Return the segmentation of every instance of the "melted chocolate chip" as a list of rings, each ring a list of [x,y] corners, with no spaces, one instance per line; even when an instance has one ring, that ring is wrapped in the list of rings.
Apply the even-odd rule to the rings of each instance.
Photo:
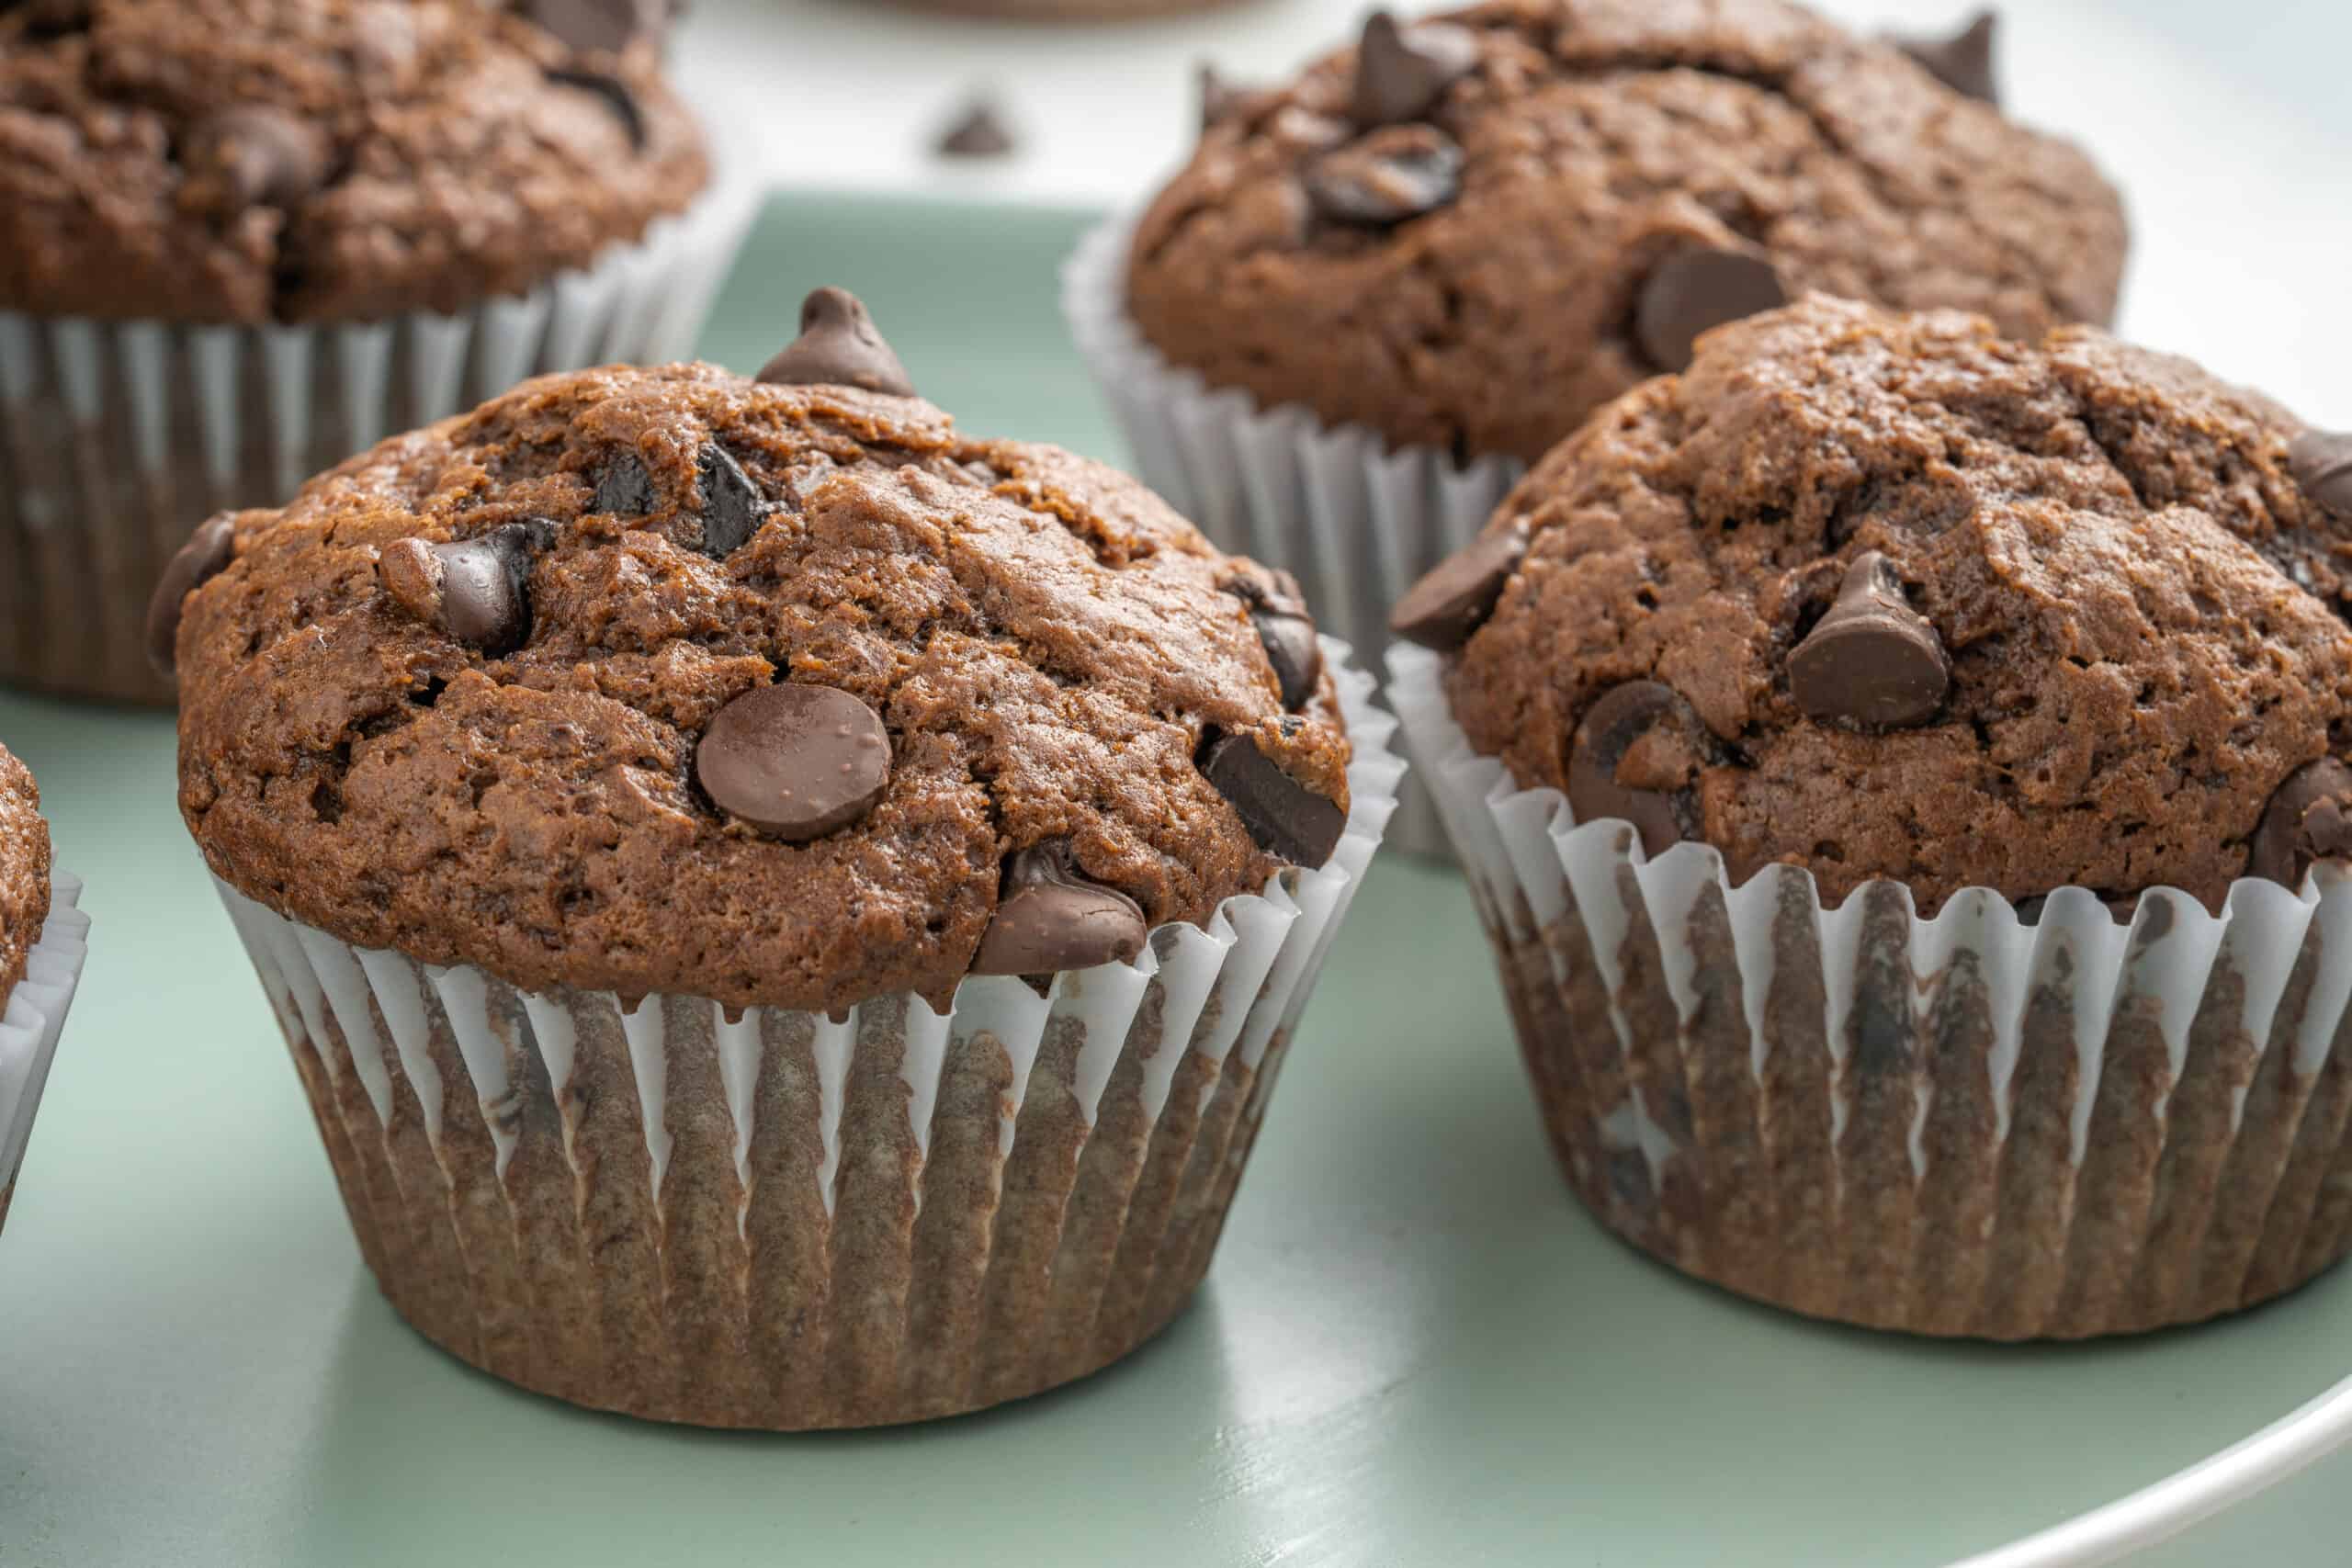
[[[2312,504],[2341,518],[2352,519],[2352,434],[2310,430],[2297,436],[2290,445],[2288,456],[2290,473],[2308,501]]]
[[[755,378],[763,383],[784,385],[844,385],[897,396],[914,397],[914,389],[895,352],[880,335],[864,304],[853,295],[837,288],[821,288],[808,295],[801,310],[800,336],[772,358]]]
[[[1940,706],[1950,687],[1950,660],[1933,626],[1910,608],[1892,564],[1876,550],[1858,555],[1846,575],[1835,604],[1788,658],[1791,694],[1798,706],[1815,719],[1871,728],[1899,728],[1924,722]]]
[[[1432,126],[1410,125],[1377,130],[1312,163],[1301,175],[1306,192],[1317,214],[1332,222],[1377,227],[1392,226],[1447,207],[1459,194],[1463,155],[1457,144]]]
[[[1459,648],[1492,613],[1508,581],[1526,551],[1525,528],[1515,523],[1500,528],[1489,528],[1464,548],[1447,558],[1408,589],[1391,612],[1390,628],[1396,637],[1444,652]]]
[[[623,517],[646,516],[657,508],[658,496],[650,477],[641,459],[633,452],[621,450],[610,457],[595,479],[590,510],[594,513]]]
[[[1635,334],[1643,353],[1660,371],[1679,372],[1691,364],[1696,339],[1713,328],[1785,305],[1789,299],[1770,264],[1741,251],[1694,249],[1678,252],[1663,259],[1645,280],[1636,310]]]
[[[657,35],[668,22],[669,0],[522,0],[520,13],[575,52],[620,52],[639,38]]]
[[[1234,808],[1256,842],[1270,854],[1296,865],[1316,869],[1327,862],[1345,830],[1346,815],[1336,803],[1307,789],[1264,755],[1249,736],[1215,736],[1204,748],[1200,771]]]
[[[1016,852],[1006,867],[1004,891],[971,965],[973,974],[1013,976],[1045,975],[1132,960],[1141,953],[1148,930],[1136,902],[1117,890],[1088,880],[1078,873],[1066,841]]]
[[[942,156],[956,158],[990,158],[1007,156],[1016,150],[1016,141],[996,107],[985,99],[973,104],[940,135],[933,148]]]
[[[1285,709],[1299,710],[1314,694],[1323,672],[1323,660],[1316,626],[1305,606],[1295,579],[1286,572],[1276,571],[1272,588],[1250,577],[1238,578],[1225,587],[1250,605],[1251,619],[1276,679]]]
[[[822,685],[785,682],[754,688],[726,705],[710,721],[695,750],[695,774],[703,789],[719,808],[770,837],[796,843],[831,833],[865,815],[884,795],[891,761],[889,737],[880,716],[852,694]]]
[[[152,596],[145,623],[146,649],[152,667],[167,681],[174,677],[176,660],[176,639],[183,615],[186,597],[225,570],[233,558],[233,529],[230,517],[223,513],[201,524],[168,563]]]
[[[1990,9],[1978,11],[1958,32],[1944,38],[1897,38],[1896,46],[1951,89],[1965,96],[1997,106],[1999,99],[1994,62],[1998,17]]]
[[[1621,766],[1638,743],[1656,735],[1670,744],[1690,745],[1698,733],[1697,721],[1681,698],[1668,687],[1652,681],[1634,681],[1615,687],[1596,702],[1583,717],[1571,742],[1566,795],[1578,824],[1611,818],[1633,824],[1649,855],[1656,856],[1686,838],[1696,838],[1696,806],[1688,788],[1661,789],[1619,780]]]
[[[698,481],[703,527],[702,552],[716,558],[724,558],[749,541],[763,523],[771,506],[757,485],[723,446],[714,444],[705,448],[700,460]]]
[[[317,125],[270,105],[243,105],[213,115],[191,130],[182,156],[188,181],[185,197],[194,208],[229,213],[257,206],[289,207],[324,186],[334,152],[325,133]]]
[[[550,521],[537,519],[505,525],[473,538],[433,544],[410,537],[385,547],[379,558],[379,580],[386,593],[411,615],[492,658],[504,657],[526,644],[532,624],[527,586],[533,555],[553,544],[557,530]]]
[[[2313,861],[2352,857],[2352,768],[2329,756],[2305,764],[2286,779],[2268,803],[2250,843],[2247,874],[2299,890]]]
[[[1401,27],[1390,11],[1376,10],[1367,17],[1361,39],[1351,112],[1358,126],[1367,129],[1401,124],[1425,118],[1449,86],[1475,69],[1480,57],[1477,36],[1464,28],[1440,21]]]
[[[643,152],[647,144],[647,128],[641,107],[627,85],[616,77],[599,73],[571,69],[558,69],[546,72],[548,82],[592,93],[603,99],[623,124],[634,151]]]

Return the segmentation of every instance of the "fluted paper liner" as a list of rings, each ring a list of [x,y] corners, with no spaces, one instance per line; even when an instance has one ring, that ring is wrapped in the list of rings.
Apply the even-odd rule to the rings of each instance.
[[[1143,337],[1125,311],[1125,266],[1138,214],[1129,213],[1091,230],[1064,266],[1062,299],[1075,341],[1124,430],[1139,476],[1220,547],[1293,571],[1320,627],[1354,646],[1377,672],[1385,670],[1390,607],[1419,577],[1476,537],[1525,468],[1515,457],[1489,457],[1464,465],[1438,447],[1391,447],[1367,426],[1329,426],[1300,404],[1261,410],[1246,391],[1209,387],[1198,372],[1173,365]],[[1408,777],[1386,842],[1413,853],[1446,857],[1452,852],[1424,784]]]
[[[1498,760],[1476,754],[1448,708],[1438,656],[1410,649],[1394,658],[1390,694],[1469,873],[1555,1151],[1578,1195],[1612,1231],[1686,1272],[1799,1312],[1874,1326],[2004,1339],[2091,1337],[2200,1320],[2250,1305],[2301,1284],[2352,1248],[2352,876],[2323,865],[2298,894],[2264,880],[2237,881],[2218,916],[2177,889],[2144,893],[2128,927],[2083,887],[2055,889],[2031,927],[1997,893],[1967,888],[1921,919],[1905,886],[1874,881],[1829,908],[1804,870],[1774,866],[1734,888],[1715,849],[1686,842],[1651,860],[1624,822],[1578,823],[1557,791],[1518,789]]]
[[[1077,1379],[1127,1353],[1170,1320],[1204,1272],[1293,1029],[1393,807],[1403,764],[1386,747],[1395,723],[1370,705],[1373,682],[1327,639],[1355,747],[1347,832],[1327,866],[1282,874],[1261,895],[1229,899],[1206,926],[1161,926],[1136,962],[1057,975],[1045,996],[1018,977],[967,978],[945,1015],[903,993],[859,1004],[842,1018],[768,1007],[738,1014],[697,996],[650,996],[632,1009],[606,992],[525,993],[482,972],[349,946],[219,885],[290,1044],[366,1260],[395,1308],[425,1336],[470,1363],[526,1387],[584,1404],[696,1425],[789,1429],[898,1423],[975,1409]]]
[[[283,504],[311,477],[391,435],[469,409],[534,375],[612,362],[660,363],[689,356],[753,209],[754,195],[738,181],[717,182],[686,213],[653,223],[639,243],[613,248],[591,268],[560,274],[524,297],[494,299],[460,316],[419,311],[366,323],[193,327],[160,321],[114,321],[0,311],[0,682],[118,701],[170,702],[173,692],[146,666],[143,624],[153,584],[195,526],[217,510]]]
[[[28,953],[23,979],[0,998],[0,1225],[4,1227],[35,1116],[86,956],[90,918],[77,908],[83,886],[77,879],[62,874],[51,874],[50,911],[40,938]]]

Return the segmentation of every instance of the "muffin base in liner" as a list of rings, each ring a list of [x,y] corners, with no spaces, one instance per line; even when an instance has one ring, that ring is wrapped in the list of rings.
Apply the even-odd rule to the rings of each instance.
[[[864,1002],[842,1017],[657,994],[630,1008],[610,993],[521,991],[477,968],[426,965],[396,952],[359,949],[278,915],[221,883],[219,889],[279,1016],[367,1262],[395,1308],[424,1336],[474,1366],[545,1394],[634,1416],[716,1427],[798,1429],[906,1422],[977,1409],[1080,1378],[1126,1354],[1170,1321],[1205,1271],[1300,1011],[1391,812],[1404,764],[1386,748],[1395,722],[1370,705],[1372,682],[1327,641],[1355,744],[1350,823],[1331,861],[1225,903],[1206,927],[1161,926],[1136,962],[1056,975],[1046,994],[1014,977],[967,978],[944,1015],[908,993]]]
[[[693,207],[582,270],[560,274],[524,297],[492,299],[459,316],[416,311],[373,322],[191,326],[159,321],[117,321],[0,311],[0,682],[82,696],[167,705],[173,691],[145,662],[144,620],[153,584],[196,525],[219,510],[283,504],[306,480],[390,435],[469,410],[533,375],[611,362],[661,363],[689,356],[756,204],[749,186],[715,181]]]
[[[1390,608],[1417,580],[1477,535],[1525,469],[1517,458],[1489,456],[1464,466],[1436,447],[1392,447],[1364,425],[1329,426],[1297,403],[1262,411],[1246,391],[1209,387],[1198,372],[1173,365],[1142,336],[1125,308],[1126,262],[1138,214],[1129,213],[1091,230],[1064,265],[1062,301],[1073,337],[1129,442],[1137,475],[1221,547],[1293,572],[1319,626],[1351,643],[1376,671],[1385,673]],[[1423,782],[1409,777],[1387,843],[1414,853],[1451,859],[1452,851]]]
[[[0,1012],[0,1225],[4,1227],[38,1107],[88,952],[89,917],[77,908],[84,886],[72,876],[53,872],[51,881],[51,909],[39,940],[28,953],[24,977],[6,994]]]
[[[2054,889],[2034,926],[1990,889],[1964,889],[1924,919],[1905,886],[1873,881],[1829,908],[1805,870],[1774,866],[1733,887],[1718,851],[1689,842],[1646,859],[1627,823],[1577,823],[1557,791],[1519,789],[1498,760],[1476,754],[1450,713],[1438,656],[1412,649],[1396,657],[1389,693],[1467,867],[1553,1147],[1575,1190],[1611,1231],[1689,1274],[1804,1314],[1871,1326],[1999,1339],[2079,1338],[2194,1322],[2249,1306],[2303,1283],[2352,1249],[2352,877],[2324,864],[2297,894],[2261,879],[2234,883],[2219,916],[2172,888],[2143,894],[2127,926],[2083,887]]]

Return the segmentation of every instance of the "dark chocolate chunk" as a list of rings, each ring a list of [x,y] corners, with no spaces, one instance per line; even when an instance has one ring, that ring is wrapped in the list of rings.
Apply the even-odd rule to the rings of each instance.
[[[411,615],[493,659],[512,653],[527,640],[532,622],[527,586],[533,555],[554,543],[556,526],[545,519],[504,525],[477,537],[430,545],[411,537],[385,547],[379,558],[379,580],[387,594]]]
[[[633,149],[641,152],[647,145],[647,129],[642,110],[628,85],[616,77],[605,73],[573,69],[548,70],[546,78],[556,84],[593,93],[603,99],[623,123]]]
[[[891,762],[889,737],[881,716],[859,698],[836,688],[792,682],[754,688],[729,703],[713,716],[696,747],[695,774],[703,789],[719,808],[771,837],[798,843],[829,834],[865,816],[883,795]]]
[[[225,570],[233,558],[233,528],[230,516],[221,513],[200,525],[168,563],[152,595],[145,624],[145,641],[149,660],[158,674],[168,680],[175,674],[176,641],[187,596]]]
[[[1254,96],[1252,92],[1225,80],[1212,64],[1203,61],[1196,68],[1199,107],[1200,129],[1204,132],[1245,109]]]
[[[1269,854],[1297,865],[1316,869],[1327,862],[1345,830],[1346,815],[1336,803],[1307,789],[1261,751],[1252,738],[1238,735],[1216,736],[1204,749],[1201,767],[1204,776],[1232,806],[1253,838]]]
[[[2309,430],[2297,436],[2290,445],[2288,457],[2290,472],[2305,497],[2314,505],[2339,517],[2352,520],[2352,434]]]
[[[1389,627],[1396,637],[1444,652],[1457,649],[1491,615],[1510,578],[1526,551],[1527,538],[1523,526],[1515,522],[1506,526],[1487,529],[1468,546],[1447,558],[1408,589],[1392,610]]]
[[[2332,757],[2324,757],[2304,764],[2284,781],[2269,802],[2250,842],[2247,874],[2299,890],[2313,861],[2352,857],[2352,768]]]
[[[668,0],[522,0],[520,13],[575,52],[620,52],[639,38],[658,35],[668,23],[670,11]]]
[[[1315,211],[1329,221],[1378,227],[1390,226],[1442,209],[1458,197],[1463,156],[1457,143],[1432,126],[1410,125],[1383,129],[1328,153],[1309,164],[1300,177]]]
[[[1666,257],[1652,271],[1644,284],[1636,310],[1635,329],[1639,345],[1649,361],[1661,371],[1680,372],[1691,364],[1696,338],[1715,327],[1785,305],[1789,298],[1769,261],[1734,250],[1687,249]]]
[[[942,133],[935,143],[935,151],[943,156],[963,158],[989,158],[1007,156],[1016,150],[1016,140],[993,104],[984,99],[975,102]]]
[[[1476,68],[1479,57],[1478,39],[1468,29],[1438,21],[1401,27],[1390,12],[1382,8],[1367,17],[1361,39],[1352,103],[1352,118],[1364,130],[1424,119],[1450,85]]]
[[[1578,824],[1606,818],[1624,819],[1634,827],[1647,853],[1655,857],[1683,839],[1697,838],[1696,805],[1688,787],[1658,788],[1639,781],[1621,782],[1621,768],[1638,743],[1654,737],[1678,749],[1691,749],[1700,731],[1696,717],[1672,688],[1653,681],[1634,681],[1612,688],[1588,710],[1570,742],[1567,796]]]
[[[1237,578],[1225,587],[1250,605],[1251,619],[1277,681],[1284,708],[1297,711],[1313,696],[1322,676],[1323,660],[1316,626],[1306,607],[1295,580],[1288,572],[1275,571],[1272,587],[1250,577]]]
[[[256,206],[290,207],[325,185],[333,156],[331,142],[320,126],[272,105],[241,105],[211,116],[190,130],[183,154],[187,197],[195,207],[227,213]]]
[[[1944,38],[1897,38],[1894,41],[1903,51],[1956,93],[1990,104],[1998,105],[1999,97],[1994,62],[1998,18],[1994,10],[1979,10],[1958,32]]]
[[[1007,864],[1002,896],[971,964],[973,974],[1012,976],[1044,975],[1134,960],[1143,948],[1148,930],[1140,908],[1123,892],[1085,879],[1077,870],[1066,840],[1017,852]]]
[[[1950,688],[1950,660],[1934,626],[1910,607],[1892,564],[1878,551],[1864,551],[1849,566],[1835,604],[1788,657],[1791,694],[1798,707],[1817,720],[1873,728],[1899,728],[1924,722],[1940,706]]]
[[[713,443],[703,451],[699,467],[699,491],[703,528],[702,552],[722,559],[749,541],[763,523],[771,506],[758,486],[724,447]]]
[[[591,507],[593,513],[623,517],[647,516],[656,508],[658,498],[652,480],[640,457],[634,452],[620,450],[610,457],[595,479]]]
[[[896,354],[879,333],[862,301],[839,288],[821,288],[808,295],[802,308],[799,337],[766,363],[756,378],[763,383],[784,385],[843,385],[897,396],[914,397],[914,388]]]

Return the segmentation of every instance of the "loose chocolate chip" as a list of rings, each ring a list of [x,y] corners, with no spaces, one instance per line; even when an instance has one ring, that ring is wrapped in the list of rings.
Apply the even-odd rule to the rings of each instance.
[[[1295,579],[1277,570],[1272,588],[1249,577],[1236,578],[1225,587],[1250,605],[1251,620],[1276,678],[1284,707],[1295,711],[1302,707],[1314,694],[1322,675],[1323,660],[1317,628],[1303,602]]]
[[[2267,807],[2249,845],[2248,874],[2275,881],[2291,889],[2299,889],[2314,860],[2352,857],[2352,768],[2333,757],[2323,757],[2301,766],[2280,785]]]
[[[548,82],[593,93],[602,98],[622,122],[633,149],[641,152],[647,145],[647,129],[642,111],[631,90],[617,78],[599,73],[568,69],[558,69],[546,72]]]
[[[1408,28],[1400,26],[1390,11],[1376,10],[1367,17],[1361,39],[1351,111],[1357,125],[1365,129],[1401,124],[1425,118],[1452,84],[1472,72],[1479,62],[1477,36],[1464,28],[1441,22],[1425,22]]]
[[[1515,521],[1508,526],[1487,529],[1468,546],[1446,558],[1409,588],[1392,611],[1389,626],[1396,637],[1444,652],[1459,648],[1491,615],[1509,579],[1524,555],[1527,541],[1524,528]]]
[[[158,674],[169,681],[175,674],[176,645],[186,597],[228,567],[233,556],[233,528],[229,515],[215,516],[198,526],[168,563],[152,596],[145,624],[145,643],[150,662]]]
[[[934,148],[941,156],[963,158],[989,158],[1008,155],[1016,150],[1015,139],[995,106],[985,99],[974,103],[939,136]]]
[[[1654,268],[1643,286],[1636,310],[1635,329],[1638,344],[1647,359],[1661,371],[1680,372],[1691,364],[1696,338],[1715,327],[1785,305],[1789,299],[1770,263],[1743,252],[1692,248],[1673,254]]]
[[[607,461],[595,480],[591,507],[592,513],[626,517],[639,517],[652,513],[659,500],[652,480],[641,459],[634,452],[617,451]]]
[[[1460,148],[1442,132],[1430,126],[1414,125],[1383,129],[1328,153],[1308,165],[1302,175],[1304,188],[1315,210],[1329,221],[1379,227],[1391,226],[1445,208],[1458,196],[1463,156]]]
[[[1003,894],[973,961],[971,973],[987,976],[1045,975],[1132,960],[1141,953],[1148,931],[1136,902],[1115,889],[1088,880],[1077,872],[1066,841],[1017,852],[1007,864]]]
[[[330,142],[320,127],[286,110],[265,105],[245,105],[213,115],[191,130],[181,159],[197,205],[230,213],[255,206],[288,207],[324,186],[333,155]]]
[[[1681,698],[1668,686],[1652,681],[1635,681],[1612,688],[1588,710],[1571,740],[1567,794],[1572,811],[1579,823],[1610,818],[1623,819],[1634,825],[1648,854],[1657,856],[1685,838],[1697,838],[1695,805],[1687,788],[1666,790],[1619,782],[1620,766],[1637,743],[1663,729],[1668,740],[1689,745],[1698,734],[1697,722]]]
[[[1953,91],[1985,103],[1998,105],[1999,99],[1994,64],[1997,15],[1989,9],[1978,11],[1960,31],[1946,38],[1899,38],[1894,40],[1906,54]]]
[[[699,784],[719,808],[771,837],[799,843],[829,834],[865,815],[880,798],[889,779],[890,741],[881,716],[852,694],[822,685],[786,682],[754,688],[729,703],[711,719],[696,748],[695,771]]]
[[[1791,694],[1799,707],[1817,720],[1875,728],[1897,728],[1923,722],[1936,712],[1950,689],[1950,661],[1934,626],[1908,606],[1899,577],[1878,551],[1864,551],[1849,568],[1835,604],[1788,657]]]
[[[522,0],[521,14],[575,52],[620,52],[639,37],[656,35],[668,24],[670,8],[667,0]]]
[[[2317,507],[2343,518],[2352,518],[2352,434],[2310,430],[2297,436],[2290,445],[2288,457],[2290,472],[2307,499]]]
[[[379,558],[379,580],[386,593],[412,615],[495,659],[512,653],[527,640],[532,622],[527,586],[533,555],[554,543],[556,526],[545,519],[505,525],[473,538],[433,544],[411,537],[386,547]]]
[[[750,540],[764,521],[771,505],[760,489],[726,448],[714,444],[705,449],[699,464],[699,485],[703,526],[702,552],[716,558],[724,558]]]
[[[914,397],[914,389],[895,352],[879,333],[862,301],[839,288],[821,288],[808,295],[802,307],[799,337],[771,359],[758,374],[758,382],[780,385],[844,385],[897,396]]]
[[[1292,863],[1309,868],[1320,867],[1330,856],[1345,829],[1345,815],[1336,803],[1306,788],[1263,754],[1250,736],[1216,735],[1204,750],[1201,771],[1209,783],[1232,806],[1257,843],[1269,853]]]

